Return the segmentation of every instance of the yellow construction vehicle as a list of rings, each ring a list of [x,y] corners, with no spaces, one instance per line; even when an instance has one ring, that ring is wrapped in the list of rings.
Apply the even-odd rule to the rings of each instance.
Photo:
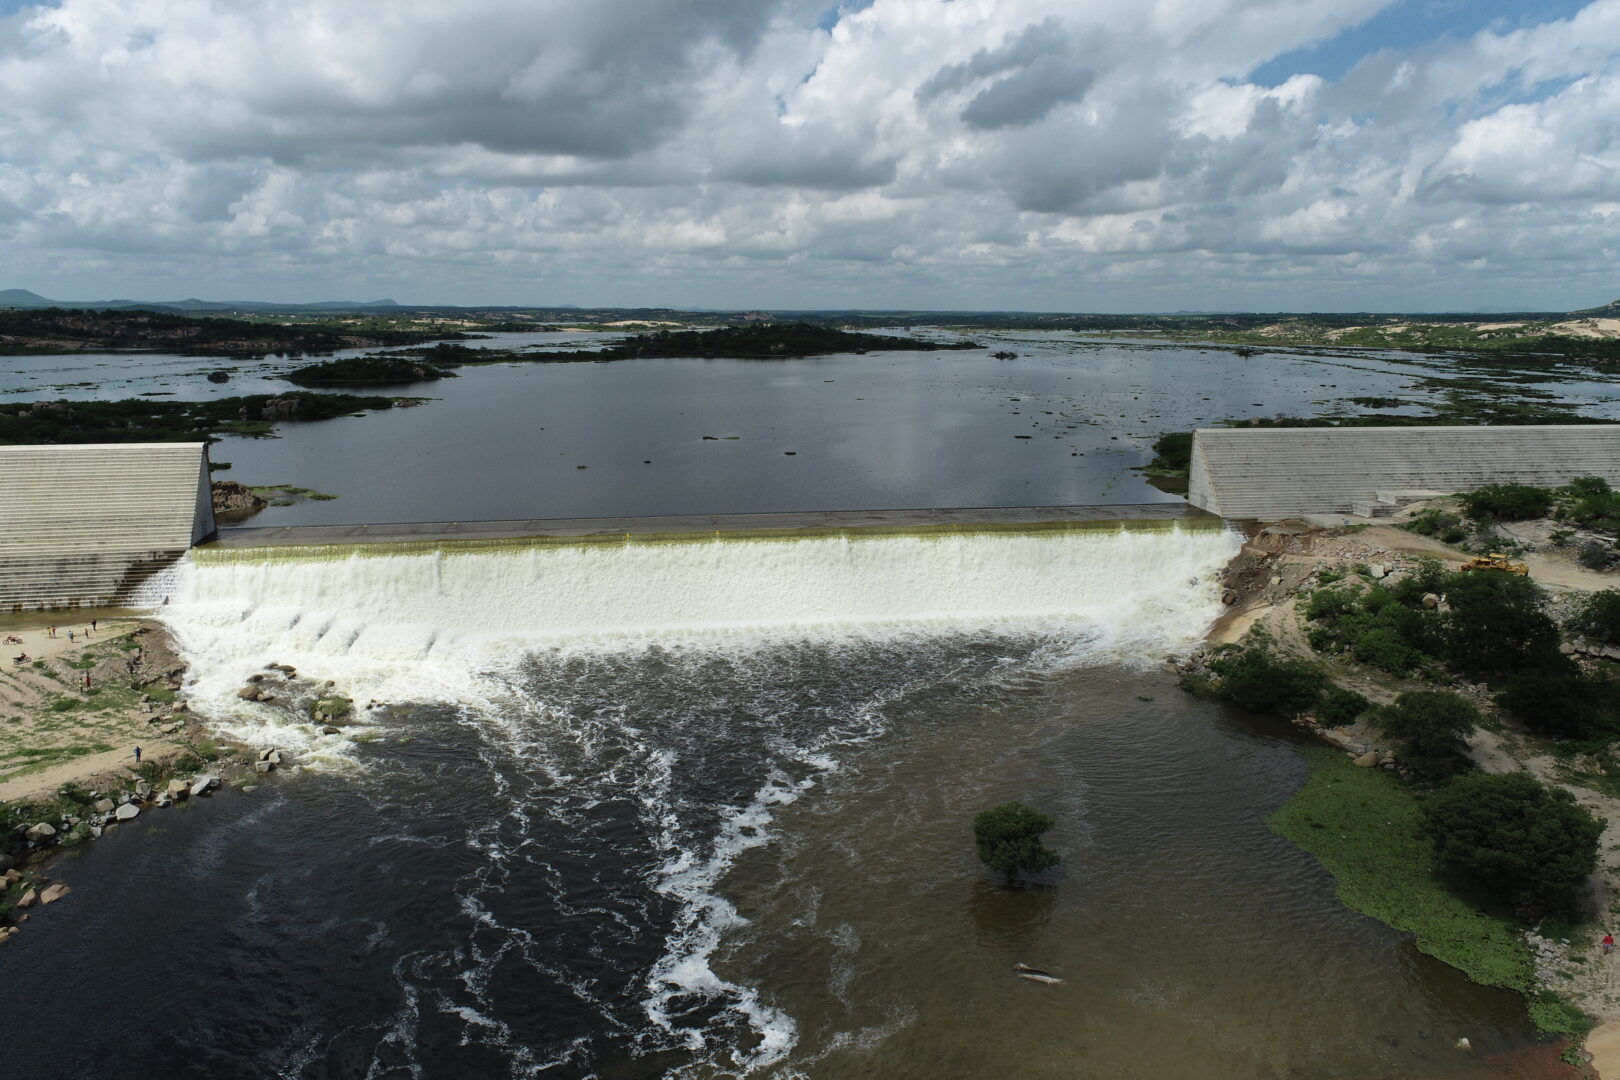
[[[1528,566],[1524,563],[1510,561],[1506,555],[1501,553],[1491,553],[1484,556],[1478,556],[1463,564],[1460,569],[1464,571],[1485,570],[1494,570],[1519,575],[1529,575]]]

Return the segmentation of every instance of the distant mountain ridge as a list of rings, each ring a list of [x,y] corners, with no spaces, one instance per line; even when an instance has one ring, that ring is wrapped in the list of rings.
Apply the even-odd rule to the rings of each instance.
[[[45,308],[115,310],[136,309],[178,312],[230,312],[291,313],[313,311],[346,311],[401,307],[396,301],[388,298],[370,301],[320,301],[305,303],[278,303],[254,301],[208,301],[196,298],[173,301],[148,301],[124,299],[93,301],[70,301],[49,299],[29,290],[14,288],[0,291],[0,308]]]
[[[1620,298],[1607,304],[1594,308],[1570,312],[1569,314],[1573,316],[1593,318],[1611,318],[1620,317]]]

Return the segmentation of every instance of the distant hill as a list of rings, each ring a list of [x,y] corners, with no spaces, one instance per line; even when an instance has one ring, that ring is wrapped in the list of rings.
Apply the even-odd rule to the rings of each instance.
[[[1571,316],[1586,318],[1615,318],[1620,317],[1620,298],[1599,307],[1570,312]]]
[[[122,299],[91,301],[78,301],[50,299],[25,289],[0,290],[0,308],[24,309],[53,308],[80,310],[122,310],[137,309],[159,311],[225,313],[231,312],[276,313],[290,314],[314,311],[350,311],[401,307],[393,298],[369,301],[321,301],[298,304],[287,304],[253,301],[210,301],[194,298],[175,301],[157,301]]]

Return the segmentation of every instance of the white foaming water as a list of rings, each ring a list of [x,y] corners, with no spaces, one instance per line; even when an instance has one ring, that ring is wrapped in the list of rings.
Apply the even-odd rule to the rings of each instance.
[[[324,661],[322,667],[397,665],[465,668],[511,646],[567,645],[611,648],[657,639],[824,635],[857,628],[872,631],[1085,622],[1096,630],[1100,647],[1116,655],[1183,644],[1201,634],[1214,609],[1217,570],[1235,553],[1238,538],[1224,531],[1171,529],[861,538],[607,544],[298,559],[256,559],[246,552],[186,565],[164,617],[199,661],[262,663],[269,653]]]
[[[965,633],[1025,634],[1060,643],[1025,660],[1033,664],[1146,659],[1196,642],[1219,607],[1218,572],[1239,546],[1232,533],[1171,530],[862,538],[554,546],[421,554],[205,559],[187,564],[164,614],[191,666],[190,693],[199,710],[235,736],[299,750],[301,765],[352,763],[355,745],[277,709],[237,699],[243,680],[275,660],[360,700],[455,702],[503,749],[491,772],[546,759],[559,730],[620,741],[637,767],[582,766],[558,782],[586,803],[621,792],[627,775],[660,862],[646,885],[680,906],[643,988],[649,1044],[686,1046],[726,1073],[749,1073],[780,1064],[797,1041],[796,1023],[754,988],[728,982],[710,963],[726,932],[744,921],[717,889],[720,879],[743,851],[770,842],[775,815],[839,767],[841,750],[882,733],[884,701],[905,691],[902,678],[871,691],[842,729],[786,740],[762,760],[752,791],[726,807],[711,835],[694,834],[670,764],[675,752],[702,753],[701,744],[661,744],[623,717],[583,699],[573,702],[566,677],[535,695],[523,678],[524,663],[639,654],[654,646],[693,657],[719,650],[734,659],[737,670],[771,666],[774,646],[795,642],[906,643]],[[685,1026],[679,1005],[693,997],[720,1002],[754,1034],[746,1050],[719,1031]],[[463,1017],[489,1042],[481,983],[468,979],[479,1008]],[[527,953],[525,931],[514,926],[508,945]],[[468,895],[470,910],[484,912],[480,896]]]

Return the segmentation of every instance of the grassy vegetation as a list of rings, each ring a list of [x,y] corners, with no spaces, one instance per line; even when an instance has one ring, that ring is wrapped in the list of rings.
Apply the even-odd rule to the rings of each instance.
[[[1309,772],[1305,787],[1267,820],[1272,830],[1314,855],[1337,880],[1337,895],[1348,906],[1414,937],[1418,949],[1465,973],[1473,982],[1515,990],[1527,996],[1532,1019],[1544,1033],[1580,1037],[1591,1025],[1580,1012],[1538,986],[1530,950],[1520,935],[1522,927],[1507,910],[1485,906],[1455,892],[1440,875],[1431,841],[1424,831],[1421,799],[1414,790],[1382,770],[1357,768],[1340,752],[1323,748],[1305,750]]]
[[[323,325],[285,326],[278,321],[256,322],[220,317],[194,317],[145,310],[70,310],[50,309],[0,310],[0,354],[77,352],[86,349],[157,350],[196,355],[262,356],[273,353],[292,354],[331,352],[341,348],[411,344],[460,334],[379,326]]]
[[[47,444],[121,442],[211,441],[218,434],[269,435],[278,422],[319,420],[394,407],[397,402],[417,403],[415,399],[293,391],[279,395],[258,395],[191,402],[154,400],[146,398],[77,402],[58,401],[0,405],[0,444]]]
[[[939,343],[899,337],[851,332],[804,322],[788,323],[758,323],[700,331],[662,331],[636,335],[600,351],[588,354],[539,352],[523,353],[519,358],[530,361],[565,360],[608,360],[644,357],[673,357],[790,358],[843,353],[862,353],[876,351],[925,351],[975,349],[981,347],[972,342]]]
[[[337,386],[393,385],[455,377],[455,373],[444,367],[398,355],[384,354],[341,359],[297,368],[283,376],[290,382],[304,387]],[[463,352],[478,352],[462,347]]]

